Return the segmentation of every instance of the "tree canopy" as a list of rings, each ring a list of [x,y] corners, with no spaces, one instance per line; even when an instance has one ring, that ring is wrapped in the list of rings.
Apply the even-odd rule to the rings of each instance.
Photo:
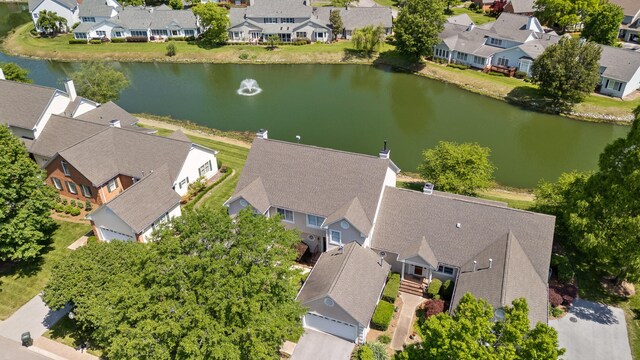
[[[331,5],[335,7],[348,7],[354,4],[354,3],[358,3],[358,0],[331,0]]]
[[[575,104],[583,101],[586,96],[595,90],[596,86],[600,82],[599,63],[602,49],[595,44],[581,41],[580,39],[562,38],[558,43],[547,47],[541,55],[534,61],[531,71],[532,81],[539,85],[542,95],[549,100],[553,109],[559,111],[563,111],[569,109]]]
[[[431,55],[433,54],[433,47],[440,42],[439,35],[444,29],[444,24],[447,18],[444,14],[445,8],[445,2],[442,0],[407,0],[406,4],[400,11],[394,27],[394,31],[396,42],[396,48],[402,53],[416,57]]]
[[[67,19],[58,15],[58,14],[52,11],[47,10],[43,10],[39,12],[37,21],[36,22],[36,27],[40,29],[46,33],[50,33],[54,34],[68,30],[67,29]]]
[[[25,83],[32,83],[32,80],[28,77],[29,71],[25,69],[14,63],[8,63],[4,64],[0,64],[0,68],[1,68],[4,74],[6,80],[8,80]]]
[[[104,103],[118,99],[120,92],[129,86],[129,81],[124,73],[117,70],[112,66],[102,62],[90,61],[92,62],[83,63],[78,71],[74,72],[70,76],[73,80],[76,88],[79,95],[100,103]]]
[[[199,18],[202,25],[206,30],[202,36],[202,41],[210,45],[217,45],[224,44],[228,39],[227,31],[229,24],[228,11],[223,7],[218,6],[216,3],[210,2],[198,4],[193,7],[193,13]]]
[[[50,212],[56,195],[54,190],[44,184],[45,174],[35,162],[31,160],[22,142],[12,134],[8,127],[0,124],[0,261],[22,261],[37,258],[49,240],[49,236],[56,225],[50,217]]]
[[[183,1],[181,0],[169,0],[168,4],[172,9],[176,10],[180,10],[184,8]]]
[[[587,14],[581,36],[589,41],[593,41],[602,44],[611,46],[614,45],[617,39],[620,25],[624,17],[624,13],[621,7],[606,0],[602,0],[598,8],[590,10]]]
[[[342,19],[339,10],[331,10],[330,13],[330,22],[333,35],[335,41],[337,39],[338,35],[341,35],[344,29],[344,27]]]
[[[542,22],[552,26],[557,25],[560,30],[564,32],[569,26],[579,24],[585,19],[586,15],[589,11],[597,10],[599,0],[535,0],[534,7],[536,9],[535,16]]]
[[[435,148],[424,150],[423,155],[423,163],[419,166],[418,170],[422,178],[435,184],[436,189],[443,191],[466,195],[476,195],[477,191],[488,188],[492,183],[494,167],[490,160],[490,149],[475,143],[466,143],[458,144],[451,142],[440,142]]]
[[[504,320],[495,320],[493,307],[484,299],[477,299],[468,292],[462,298],[453,315],[442,313],[431,317],[424,322],[421,327],[423,336],[422,342],[414,346],[410,346],[398,359],[429,359],[438,360],[461,359],[518,360],[549,360],[556,359],[564,353],[564,349],[560,349],[556,330],[545,324],[539,323],[531,330],[528,316],[528,306],[526,300],[522,298],[514,300],[511,305],[504,308]]]
[[[384,35],[384,29],[380,26],[369,25],[362,28],[355,29],[352,35],[352,41],[356,50],[362,51],[368,54],[370,54],[380,49],[383,41]]]
[[[74,317],[81,336],[101,348],[109,359],[149,358],[154,359],[197,358],[202,359],[278,359],[278,350],[285,338],[297,339],[302,333],[301,316],[306,312],[295,299],[299,284],[299,274],[292,266],[297,253],[293,246],[301,240],[296,232],[285,229],[278,217],[266,218],[244,210],[234,220],[222,209],[205,209],[186,212],[156,233],[154,242],[146,244],[128,242],[94,243],[81,248],[57,265],[43,295],[45,302],[53,308],[59,308],[69,301],[73,304]]]
[[[593,174],[585,173],[577,173],[563,174],[555,184],[543,183],[536,190],[536,209],[556,216],[556,238],[558,243],[571,253],[575,253],[575,258],[598,274],[615,276],[618,281],[640,281],[640,170],[640,120],[636,119],[627,137],[618,139],[606,147],[599,160],[599,170]]]

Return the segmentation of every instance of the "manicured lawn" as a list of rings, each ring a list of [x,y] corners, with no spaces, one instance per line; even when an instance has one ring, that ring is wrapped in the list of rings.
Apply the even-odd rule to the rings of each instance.
[[[60,221],[56,221],[58,227],[53,236],[53,241],[48,251],[42,257],[40,261],[35,261],[30,263],[4,267],[0,271],[0,319],[4,320],[33,297],[42,291],[50,277],[53,265],[60,259],[72,253],[72,251],[65,248],[91,229],[89,225]]]
[[[465,7],[457,7],[451,8],[453,14],[452,16],[463,14],[467,14],[472,20],[476,25],[481,25],[486,23],[491,22],[496,20],[496,18],[481,13],[477,13],[469,9],[468,8],[468,4],[466,4]]]
[[[81,344],[76,340],[75,336],[76,326],[74,321],[66,316],[62,318],[47,331],[42,335],[45,337],[74,348],[78,348]],[[100,357],[102,354],[101,350],[90,348],[86,351],[93,355]]]
[[[374,0],[376,3],[382,6],[388,7],[392,7],[397,8],[398,3],[397,0]]]

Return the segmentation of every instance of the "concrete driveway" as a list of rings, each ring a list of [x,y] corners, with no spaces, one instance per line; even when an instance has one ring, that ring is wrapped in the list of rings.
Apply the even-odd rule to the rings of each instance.
[[[580,299],[577,299],[571,309],[569,314],[558,320],[550,320],[549,325],[555,328],[558,332],[560,346],[565,348],[567,353],[562,357],[566,360],[598,359],[619,360],[632,360],[631,352],[628,340],[626,324],[623,309],[612,307]]]
[[[305,332],[296,346],[291,359],[294,360],[348,360],[356,344],[332,335],[308,329],[305,329]]]

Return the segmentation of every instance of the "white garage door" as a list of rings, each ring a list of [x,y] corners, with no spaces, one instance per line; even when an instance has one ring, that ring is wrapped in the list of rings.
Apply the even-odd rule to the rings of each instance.
[[[351,341],[355,341],[357,334],[357,326],[343,322],[319,315],[308,313],[305,317],[305,325],[310,328],[338,336]]]
[[[110,242],[108,241],[115,240],[133,240],[132,236],[125,234],[117,232],[104,228],[98,228],[101,233],[103,241]]]

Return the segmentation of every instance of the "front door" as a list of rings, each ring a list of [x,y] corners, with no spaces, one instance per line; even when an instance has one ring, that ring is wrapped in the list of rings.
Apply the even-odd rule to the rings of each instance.
[[[423,276],[423,268],[419,266],[414,266],[414,274],[419,276]]]

